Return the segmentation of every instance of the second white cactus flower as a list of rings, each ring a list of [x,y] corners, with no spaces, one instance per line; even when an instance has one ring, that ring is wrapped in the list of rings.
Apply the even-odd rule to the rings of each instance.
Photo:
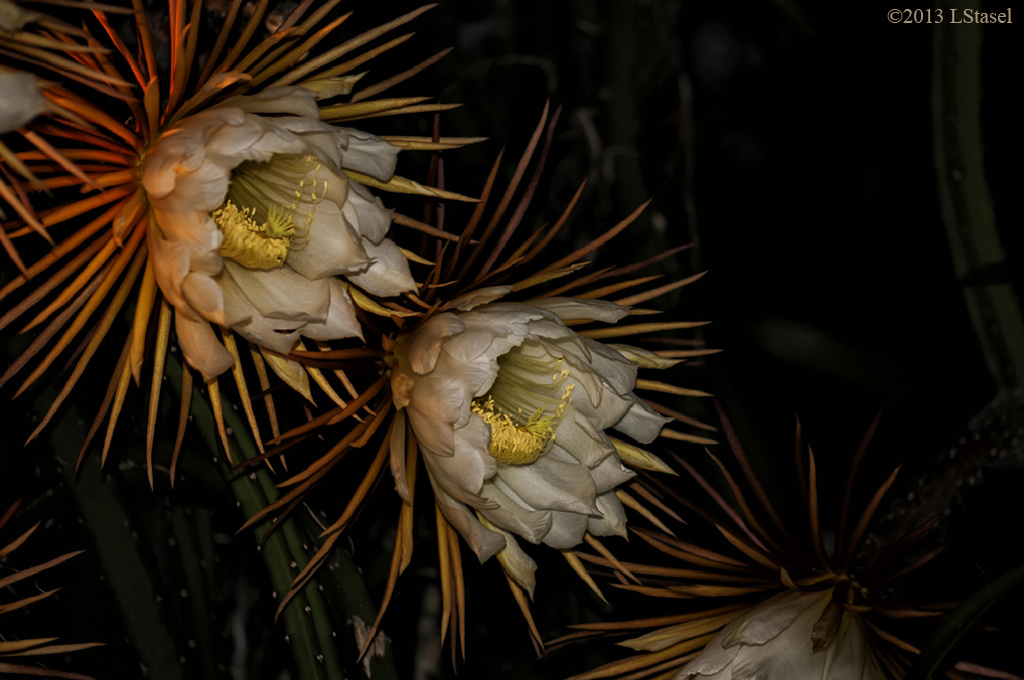
[[[576,333],[563,322],[567,319],[615,322],[627,314],[626,308],[605,301],[552,298],[525,303],[497,302],[435,315],[414,331],[396,339],[391,381],[395,405],[405,410],[424,459],[440,508],[482,561],[496,554],[518,582],[532,592],[534,564],[518,547],[513,535],[565,551],[577,545],[588,531],[595,535],[625,535],[625,516],[614,489],[635,474],[622,464],[618,450],[630,446],[605,431],[616,430],[643,444],[654,440],[668,419],[657,415],[633,393],[638,365],[617,350]]]

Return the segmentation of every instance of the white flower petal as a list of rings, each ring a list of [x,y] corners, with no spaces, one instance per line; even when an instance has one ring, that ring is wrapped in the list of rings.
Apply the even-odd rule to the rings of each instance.
[[[311,339],[324,341],[352,337],[362,338],[362,329],[356,316],[355,306],[348,292],[335,279],[328,279],[329,284],[330,304],[325,322],[319,323],[308,323],[302,330],[302,335]]]
[[[464,311],[468,311],[483,304],[489,303],[499,299],[510,293],[514,288],[510,285],[495,286],[477,289],[457,297],[447,304],[448,308]]]
[[[829,646],[828,668],[825,675],[831,680],[882,680],[886,677],[872,651],[864,631],[864,624],[857,615],[845,613],[837,636]]]
[[[600,464],[590,471],[597,495],[604,494],[614,489],[634,477],[636,473],[623,465],[617,456],[609,456]]]
[[[208,162],[213,162],[228,172],[245,160],[263,160],[281,144],[280,138],[257,119],[245,116],[237,117],[235,110],[230,110],[233,121],[213,130],[202,143],[202,151]],[[289,140],[285,148],[297,149],[296,140]],[[220,204],[214,204],[215,209]]]
[[[298,342],[301,330],[294,328],[294,322],[270,319],[259,315],[254,315],[248,323],[240,324],[232,328],[248,340],[262,347],[283,355],[289,354]]]
[[[286,266],[270,270],[255,270],[244,267],[226,258],[224,264],[227,273],[244,293],[252,305],[265,317],[296,322],[299,328],[306,323],[322,323],[326,320],[331,298],[329,279],[307,279]]]
[[[614,425],[615,429],[628,435],[640,442],[646,444],[656,439],[664,425],[672,421],[672,418],[662,416],[656,413],[645,404],[636,400],[624,416]]]
[[[771,598],[744,613],[718,633],[697,658],[690,662],[675,676],[675,680],[689,680],[693,678],[714,678],[724,680],[788,680],[792,678],[822,680],[883,680],[885,676],[864,637],[863,625],[856,613],[844,612],[838,633],[825,649],[814,649],[812,634],[815,625],[833,594],[832,590],[822,591],[788,591]]]
[[[637,364],[614,349],[589,338],[581,338],[583,344],[590,351],[590,361],[594,371],[603,377],[606,382],[620,395],[625,395],[631,392],[635,385],[637,377]]]
[[[0,99],[0,134],[12,131],[25,125],[47,111],[46,102],[40,91],[38,82],[34,76],[28,73],[13,71],[0,68],[0,92],[4,93]]]
[[[232,97],[219,104],[218,108],[234,107],[251,114],[262,113],[288,114],[314,120],[319,122],[320,114],[316,101],[316,94],[309,90],[295,86],[269,88],[254,94]]]
[[[291,352],[298,340],[303,322],[267,318],[257,310],[231,276],[225,274],[220,281],[224,297],[225,318],[233,329],[261,347],[286,355]]]
[[[373,177],[381,181],[389,181],[394,174],[400,148],[370,134],[355,129],[345,128],[348,135],[348,144],[341,163],[343,168],[353,170]]]
[[[564,449],[589,468],[594,468],[603,460],[616,453],[616,449],[608,436],[594,425],[591,420],[586,417],[570,405],[566,409],[565,415],[555,432],[555,441]]]
[[[587,529],[589,517],[586,515],[569,512],[552,511],[552,527],[543,540],[544,544],[559,550],[568,550],[578,545],[582,540]]]
[[[446,351],[447,345],[438,358],[434,373],[430,377],[430,381],[440,380],[442,385],[449,385],[457,383],[462,399],[460,403],[468,409],[471,400],[485,392],[493,382],[497,374],[498,370],[496,362],[482,360],[469,363],[462,363],[453,361]],[[456,421],[457,426],[463,425],[470,415],[466,410]],[[434,387],[427,388],[428,382],[423,384],[424,389],[418,394],[425,396],[430,394],[427,389],[434,390]]]
[[[459,317],[453,314],[441,314],[431,318],[420,327],[414,335],[410,337],[404,342],[403,351],[413,371],[418,374],[424,375],[433,371],[444,345],[445,340],[464,331],[465,325]]]
[[[259,312],[248,299],[243,291],[235,282],[233,278],[226,274],[222,274],[219,279],[224,301],[224,309],[225,325],[232,328],[250,323],[254,316],[261,316]]]
[[[451,456],[435,455],[425,456],[425,460],[432,479],[436,480],[436,485],[457,500],[479,508],[494,507],[493,503],[481,497],[480,492],[485,481],[495,474],[495,462],[486,451],[489,429],[479,418],[472,418],[465,427],[454,430],[452,452]]]
[[[503,568],[528,594],[532,600],[536,583],[535,575],[537,567],[536,563],[521,549],[513,536],[499,528],[498,532],[505,538],[506,543],[505,548],[498,552],[497,556]]]
[[[393,211],[385,208],[379,198],[375,197],[363,186],[355,182],[350,182],[350,191],[343,205],[343,215],[352,224],[357,225],[357,231],[366,239],[375,245],[381,244],[391,224]]]
[[[407,259],[398,247],[388,239],[375,246],[369,239],[363,239],[362,246],[370,260],[370,266],[363,272],[350,274],[347,277],[351,282],[367,292],[382,297],[391,297],[416,290],[416,284],[412,277]]]
[[[205,319],[221,326],[226,325],[224,310],[224,296],[219,284],[210,277],[201,273],[191,273],[186,276],[181,285],[181,292],[187,302]]]
[[[457,381],[438,378],[433,380],[417,378],[411,393],[411,403],[407,406],[408,416],[421,446],[436,456],[452,456],[454,451],[455,427],[463,416],[468,422],[469,416],[463,413],[468,410],[471,397]]]
[[[596,536],[607,536],[614,535],[627,538],[626,518],[623,506],[613,492],[598,495],[596,504],[601,514],[601,517],[592,517],[588,519],[587,531]]]
[[[359,236],[344,219],[337,205],[330,201],[324,199],[313,208],[313,216],[307,241],[300,247],[290,249],[285,263],[301,275],[309,279],[316,279],[331,276],[348,275],[365,269],[369,263],[369,258],[363,247]]]
[[[634,398],[621,396],[606,383],[597,376],[592,374],[583,374],[579,371],[573,371],[566,382],[576,386],[572,394],[573,398],[573,405],[578,411],[591,420],[596,427],[602,430],[606,429],[621,421],[634,403]]]
[[[166,240],[159,233],[158,228],[152,227],[147,232],[147,246],[157,282],[168,302],[178,309],[190,314],[195,314],[181,294],[181,286],[185,278],[189,273],[190,258],[184,245]]]
[[[221,345],[209,323],[204,320],[195,320],[184,314],[175,314],[175,329],[179,345],[188,364],[201,372],[205,380],[210,380],[231,367],[235,358]]]
[[[37,21],[44,16],[41,14],[23,9],[13,2],[6,0],[0,0],[0,29],[10,33],[18,32],[27,24]]]
[[[180,179],[188,180],[188,174],[195,171],[206,159],[206,146],[212,136],[224,126],[239,126],[245,123],[245,115],[236,109],[223,109],[214,111],[205,111],[190,117],[162,134],[149,150],[146,157],[142,177],[142,184],[152,203],[158,204],[160,199],[171,196]],[[178,200],[188,200],[182,196]],[[245,158],[238,158],[240,163]]]
[[[532,301],[531,305],[550,311],[558,315],[562,320],[597,320],[612,323],[616,322],[628,315],[628,308],[616,304],[608,301],[570,298],[550,297],[552,298],[542,298]]]
[[[450,497],[442,490],[435,488],[435,498],[443,514],[453,524],[476,555],[481,563],[493,556],[505,547],[505,538],[498,533],[487,529],[473,513],[463,504]]]
[[[731,680],[734,676],[727,671],[724,675],[719,676],[736,658],[740,651],[739,647],[724,648],[718,642],[717,636],[701,651],[698,657],[687,664],[674,676],[673,680],[688,680],[700,678],[721,678],[721,680]]]
[[[495,478],[484,484],[481,495],[496,504],[498,507],[480,510],[481,514],[495,525],[516,533],[532,543],[539,544],[550,529],[553,515],[550,511],[532,509],[514,495],[500,479]]]
[[[463,364],[484,362],[494,367],[495,374],[497,370],[497,358],[507,353],[512,349],[523,344],[527,336],[522,333],[510,332],[504,325],[493,323],[491,317],[479,317],[472,315],[461,315],[460,319],[464,329],[463,333],[445,343],[445,350],[455,361]]]
[[[531,506],[538,509],[561,510],[584,514],[598,514],[594,501],[596,495],[594,482],[588,468],[574,460],[570,463],[558,460],[550,453],[527,465],[504,465],[499,467],[497,474],[521,498]]]

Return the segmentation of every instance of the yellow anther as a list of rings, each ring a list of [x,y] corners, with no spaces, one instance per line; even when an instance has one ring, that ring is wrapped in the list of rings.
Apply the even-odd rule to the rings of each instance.
[[[243,266],[255,269],[273,269],[283,266],[291,243],[291,234],[294,234],[294,226],[290,218],[272,209],[267,223],[261,224],[254,221],[252,217],[254,211],[250,209],[241,210],[229,200],[223,207],[213,212],[211,216],[224,234],[222,244],[219,250],[220,254],[237,262]]]
[[[551,419],[536,414],[523,424],[518,424],[508,415],[497,409],[492,398],[488,397],[483,403],[473,402],[472,411],[482,418],[491,428],[489,451],[498,463],[510,465],[532,463],[547,451],[553,436],[554,429]]]
[[[492,429],[488,448],[491,455],[499,464],[514,465],[530,464],[548,451],[555,439],[555,430],[561,421],[567,405],[571,402],[571,395],[574,385],[570,384],[565,389],[562,396],[553,412],[547,414],[542,408],[524,420],[523,410],[518,408],[515,419],[496,405],[493,396],[472,402],[471,410],[483,419]]]

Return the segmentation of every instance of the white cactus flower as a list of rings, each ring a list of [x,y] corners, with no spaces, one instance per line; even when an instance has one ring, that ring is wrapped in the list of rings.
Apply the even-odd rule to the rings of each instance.
[[[566,326],[562,319],[620,320],[628,310],[610,302],[554,298],[526,303],[486,303],[466,311],[446,312],[433,317],[413,332],[398,338],[392,375],[394,404],[405,410],[424,459],[440,508],[482,561],[497,553],[519,583],[532,591],[534,563],[517,547],[512,534],[565,551],[577,545],[587,531],[597,535],[625,535],[625,515],[613,490],[635,474],[622,464],[616,446],[623,445],[604,431],[612,428],[645,444],[653,440],[668,419],[657,415],[633,394],[638,365],[614,349],[580,335]]]
[[[769,599],[738,618],[720,631],[701,653],[675,675],[674,680],[882,680],[886,678],[869,644],[860,617],[837,606],[830,611],[840,618],[837,622],[826,615],[826,608],[833,596],[833,589],[811,592],[796,590],[783,593]],[[822,635],[828,629],[833,631],[828,635]]]
[[[393,174],[398,149],[371,135],[321,122],[314,93],[294,86],[228,99],[220,105],[185,118],[163,133],[145,155],[142,182],[154,215],[147,237],[157,283],[174,308],[177,335],[187,361],[210,379],[232,366],[233,358],[216,337],[210,322],[235,330],[263,349],[287,355],[303,335],[317,341],[362,335],[350,296],[335,278],[340,276],[371,293],[389,297],[415,288],[407,263],[399,248],[385,237],[392,215],[364,187],[348,179],[342,169],[354,170],[386,182]]]

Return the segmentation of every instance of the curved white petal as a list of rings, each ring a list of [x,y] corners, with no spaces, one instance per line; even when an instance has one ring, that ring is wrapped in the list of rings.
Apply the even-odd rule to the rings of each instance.
[[[322,323],[326,320],[330,302],[330,282],[326,279],[307,279],[286,266],[266,271],[248,269],[228,259],[224,263],[226,271],[261,315],[270,318],[298,322],[302,325],[309,323]]]
[[[590,471],[594,484],[596,493],[600,496],[614,489],[634,477],[636,473],[623,465],[617,456],[608,456],[598,465]]]
[[[252,303],[231,276],[225,273],[220,282],[224,296],[225,317],[232,329],[240,333],[248,340],[262,347],[284,355],[291,352],[298,340],[303,322],[275,319],[264,316]]]
[[[566,409],[565,415],[554,433],[556,442],[564,449],[589,468],[593,468],[610,456],[615,457],[616,450],[610,438],[590,420],[570,405]]]
[[[410,422],[422,447],[436,456],[450,456],[454,451],[455,428],[459,420],[469,417],[462,414],[468,411],[471,398],[457,381],[439,378],[430,381],[420,378],[413,385],[410,402],[407,409]]]
[[[476,555],[481,563],[493,556],[505,547],[506,543],[504,537],[499,534],[484,527],[480,521],[466,506],[447,495],[444,491],[435,488],[435,498],[443,514],[456,528]]]
[[[38,82],[34,76],[28,73],[13,71],[0,68],[0,90],[3,94],[0,98],[0,134],[12,131],[25,125],[46,111],[46,101],[40,91]]]
[[[23,9],[13,2],[6,0],[0,0],[0,29],[12,33],[19,31],[27,24],[37,21],[44,16],[39,13]]]
[[[513,536],[499,528],[498,530],[505,539],[506,545],[497,555],[505,572],[513,578],[520,586],[526,590],[530,598],[533,598],[536,582],[535,574],[537,567],[536,563],[521,549]]]
[[[542,543],[558,550],[569,550],[576,546],[583,540],[583,536],[587,529],[589,517],[588,515],[567,512],[553,511],[552,516],[552,524],[551,528],[544,538]]]
[[[158,233],[158,229],[151,227],[147,232],[147,245],[156,280],[167,301],[182,313],[194,314],[181,293],[181,286],[185,278],[189,273],[190,259],[186,249],[183,245],[166,240]]]
[[[463,326],[465,332],[445,343],[445,351],[456,361],[462,363],[476,363],[482,359],[491,365],[497,367],[497,358],[522,345],[529,336],[524,323],[524,333],[501,323],[496,323],[494,318],[488,315],[482,316],[471,314],[465,314],[458,317]]]
[[[433,371],[440,355],[446,339],[461,333],[466,326],[459,317],[453,314],[441,314],[428,319],[413,335],[403,340],[403,352],[415,374],[425,375]]]
[[[552,297],[535,300],[530,303],[536,307],[548,310],[556,314],[563,320],[597,320],[612,323],[616,322],[628,315],[628,308],[608,301],[571,298]]]
[[[689,680],[697,678],[721,678],[725,680],[733,678],[731,673],[719,675],[725,669],[735,660],[740,651],[740,647],[722,647],[716,638],[706,646],[697,658],[690,662],[674,676],[673,680]]]
[[[175,328],[178,341],[184,356],[189,365],[200,371],[205,380],[211,380],[221,373],[229,369],[234,363],[234,357],[221,345],[209,323],[204,320],[195,320],[183,314],[176,314],[175,319]]]
[[[615,429],[626,434],[640,442],[646,444],[656,439],[661,430],[667,423],[671,422],[672,418],[662,416],[656,413],[644,403],[635,401],[623,417],[613,425]]]
[[[379,198],[375,197],[363,186],[355,182],[350,182],[351,190],[343,204],[343,214],[350,223],[357,225],[357,231],[366,239],[375,245],[381,244],[391,224],[393,211],[385,208]]]
[[[447,304],[449,308],[464,311],[468,311],[483,304],[490,303],[503,297],[514,290],[512,285],[504,285],[502,286],[493,286],[474,290],[457,297]]]
[[[219,284],[210,277],[201,273],[191,273],[186,276],[181,285],[181,292],[187,302],[205,319],[221,326],[227,325],[224,313],[224,296]]]
[[[257,314],[247,323],[237,325],[232,328],[248,340],[262,347],[286,356],[295,346],[299,339],[301,330],[294,327],[294,322],[289,322],[267,318]]]
[[[589,469],[577,462],[563,462],[550,453],[527,465],[503,465],[498,468],[498,476],[528,504],[536,509],[561,510],[583,514],[598,514],[594,502],[596,495],[594,482]]]
[[[826,592],[809,593],[800,591],[791,591],[771,598],[738,620],[723,631],[722,644],[727,647],[738,644],[753,645],[762,645],[778,636],[793,624],[800,615],[813,608],[815,618],[820,615],[827,601]]]
[[[324,341],[352,337],[363,338],[362,329],[356,316],[355,306],[348,292],[335,279],[328,279],[329,285],[330,302],[325,321],[321,323],[308,323],[302,330],[302,335],[314,340]]]
[[[228,98],[216,108],[234,107],[251,114],[262,113],[287,114],[319,121],[320,113],[316,101],[316,96],[314,92],[297,86],[285,86],[265,89],[261,92]]]
[[[623,506],[612,491],[598,496],[596,500],[596,504],[600,513],[600,517],[592,517],[588,519],[587,531],[596,536],[616,536],[627,537],[626,518]]]
[[[312,208],[313,214],[306,243],[290,249],[285,263],[292,269],[308,279],[316,279],[331,276],[349,275],[366,269],[370,261],[359,236],[344,219],[337,205],[325,199]]]
[[[441,488],[453,498],[478,508],[493,507],[493,503],[481,497],[480,492],[485,481],[495,474],[495,462],[486,451],[489,429],[479,418],[472,418],[465,427],[454,430],[452,455],[428,455],[424,458],[436,488]]]
[[[412,277],[406,257],[396,245],[389,240],[384,240],[378,245],[373,244],[369,239],[363,239],[362,246],[370,260],[370,265],[363,272],[351,274],[347,276],[350,281],[362,289],[374,295],[385,297],[391,297],[416,290],[416,284]]]
[[[590,364],[595,372],[602,376],[607,383],[620,395],[626,395],[632,391],[636,383],[638,365],[625,357],[616,350],[589,338],[581,338],[581,344],[588,349]]]
[[[373,177],[381,181],[389,181],[394,174],[400,148],[393,145],[375,136],[355,129],[347,128],[348,142],[341,164],[343,168],[353,170]]]
[[[551,511],[531,509],[513,495],[500,479],[496,478],[485,483],[481,492],[482,496],[495,503],[496,507],[480,510],[481,514],[489,521],[495,525],[517,534],[534,544],[540,543],[549,531],[552,523],[552,515]]]

